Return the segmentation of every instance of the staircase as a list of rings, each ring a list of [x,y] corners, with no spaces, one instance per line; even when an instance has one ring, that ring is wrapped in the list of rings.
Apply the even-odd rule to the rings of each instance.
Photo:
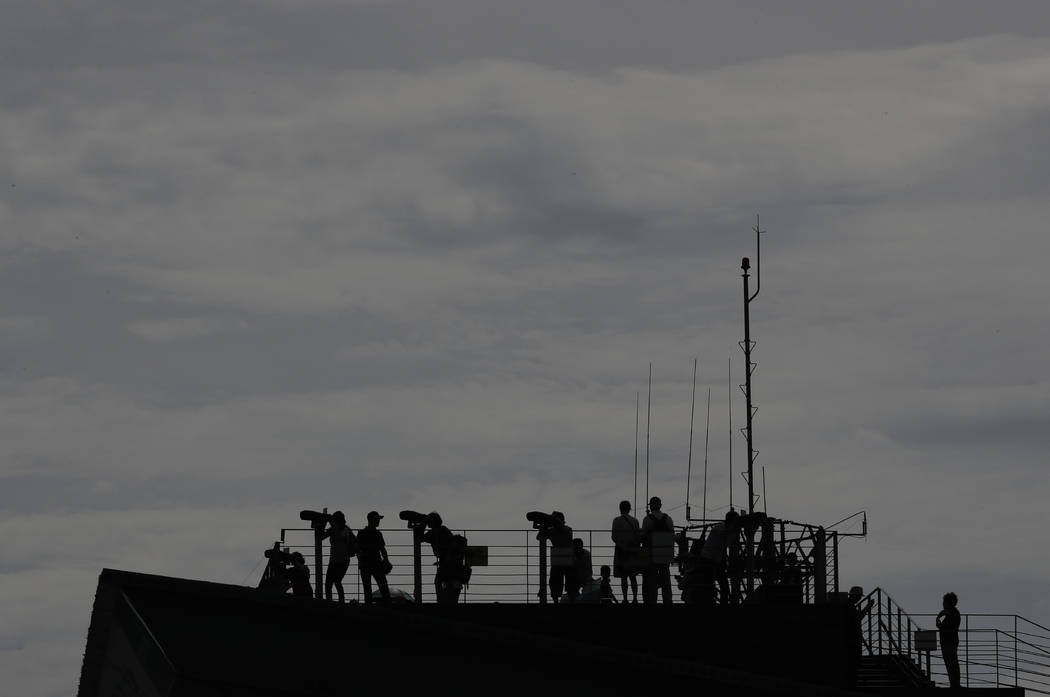
[[[897,655],[867,655],[861,657],[857,675],[856,687],[860,690],[877,692],[897,690],[901,688],[934,687],[934,683],[927,679],[919,666],[908,657]]]

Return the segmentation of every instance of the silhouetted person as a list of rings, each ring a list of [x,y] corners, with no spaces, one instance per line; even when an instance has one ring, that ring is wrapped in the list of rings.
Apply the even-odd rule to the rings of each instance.
[[[449,528],[443,525],[443,520],[437,512],[431,512],[428,516],[428,523],[429,529],[422,536],[422,542],[430,544],[435,558],[434,564],[438,567],[434,579],[436,599],[441,603],[444,584],[445,582],[442,571],[442,558],[449,553],[453,535]]]
[[[674,526],[671,517],[662,511],[662,500],[655,496],[650,499],[649,506],[650,511],[643,521],[642,528],[643,543],[647,549],[650,563],[643,581],[643,596],[646,604],[656,604],[658,588],[662,593],[664,604],[673,603],[669,564],[674,556]]]
[[[356,553],[356,540],[352,532],[347,526],[344,514],[340,510],[332,514],[330,526],[323,534],[321,538],[329,538],[331,547],[328,567],[325,579],[325,595],[328,600],[332,600],[332,590],[334,585],[340,603],[344,602],[344,592],[342,581],[349,566],[351,557]]]
[[[573,563],[571,574],[567,580],[568,592],[570,601],[575,601],[584,592],[588,589],[593,582],[593,574],[592,557],[590,551],[585,548],[582,538],[576,538],[572,540],[573,548]]]
[[[440,580],[438,602],[444,604],[457,604],[462,589],[469,581],[471,574],[471,569],[466,564],[467,539],[463,535],[453,534],[444,549],[438,565],[438,576]]]
[[[291,555],[292,565],[285,573],[289,585],[292,591],[293,595],[303,597],[312,597],[313,593],[310,584],[310,571],[301,552],[293,552]]]
[[[638,571],[637,565],[641,534],[639,521],[630,515],[631,507],[630,502],[624,500],[619,503],[620,515],[612,521],[611,536],[615,545],[613,565],[613,575],[621,580],[623,603],[627,602],[629,581],[631,587],[634,603],[638,602],[638,583],[637,579]]]
[[[386,578],[390,565],[383,535],[378,529],[379,522],[383,517],[374,510],[367,514],[367,527],[360,530],[357,537],[359,568],[360,576],[366,603],[373,603],[371,581],[374,577],[384,603],[390,603],[390,592]]]
[[[955,593],[949,592],[943,596],[943,610],[937,615],[936,623],[939,633],[942,655],[950,683],[950,687],[955,688],[961,687],[960,676],[960,669],[958,657],[959,635],[961,616],[957,608],[958,599]]]
[[[730,600],[730,592],[727,571],[730,541],[731,536],[736,535],[739,515],[736,511],[732,509],[726,513],[724,522],[713,525],[707,534],[705,542],[700,554],[705,576],[705,583],[718,584],[720,600],[722,604],[728,604]]]
[[[566,584],[567,577],[572,575],[572,529],[566,525],[564,513],[557,511],[551,513],[552,525],[545,534],[552,547],[551,553],[552,561],[549,579],[549,587],[553,603],[558,604]],[[570,595],[570,601],[574,597]]]
[[[601,604],[616,604],[617,600],[613,593],[610,576],[611,570],[607,564],[600,567],[600,575],[601,573],[599,592],[599,600]],[[626,591],[626,581],[625,583],[625,593]],[[626,603],[626,594],[624,598]]]

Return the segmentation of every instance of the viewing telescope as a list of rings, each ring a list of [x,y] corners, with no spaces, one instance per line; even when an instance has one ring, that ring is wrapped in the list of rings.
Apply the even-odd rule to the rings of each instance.
[[[399,518],[402,520],[407,522],[409,528],[424,527],[428,524],[430,518],[429,514],[425,514],[410,510],[404,510],[399,513]]]
[[[526,519],[532,523],[534,529],[540,529],[553,527],[555,519],[551,514],[539,511],[531,511],[526,514]]]
[[[311,523],[311,527],[317,529],[321,529],[332,520],[332,515],[326,512],[320,512],[309,510],[302,510],[299,515],[300,519]]]

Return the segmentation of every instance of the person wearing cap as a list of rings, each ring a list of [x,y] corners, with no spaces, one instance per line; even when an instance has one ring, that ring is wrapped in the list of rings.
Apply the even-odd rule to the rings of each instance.
[[[360,530],[357,537],[358,549],[359,570],[366,603],[373,603],[371,580],[374,578],[381,594],[383,603],[389,603],[391,596],[386,578],[390,565],[383,535],[378,529],[379,521],[384,517],[375,511],[367,513],[367,527]]]
[[[330,540],[331,547],[328,566],[325,579],[325,595],[327,600],[332,600],[333,585],[337,592],[339,602],[344,603],[344,590],[342,581],[349,566],[352,554],[353,534],[347,526],[345,516],[342,511],[337,511],[331,515],[330,527],[321,536]]]
[[[642,528],[644,545],[649,553],[650,562],[647,572],[643,578],[643,596],[645,604],[656,604],[658,588],[662,592],[663,602],[667,604],[673,603],[669,566],[674,554],[674,525],[670,516],[662,512],[662,500],[655,496],[650,499],[648,515],[643,520]]]

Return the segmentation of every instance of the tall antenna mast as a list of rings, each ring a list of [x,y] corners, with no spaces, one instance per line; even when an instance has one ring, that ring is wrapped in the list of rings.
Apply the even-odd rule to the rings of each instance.
[[[744,257],[741,263],[744,297],[744,340],[739,344],[745,354],[745,382],[743,386],[746,399],[746,422],[745,432],[748,450],[748,513],[754,513],[754,491],[753,470],[755,458],[759,452],[754,449],[753,436],[753,418],[757,408],[753,407],[752,392],[752,376],[757,365],[751,359],[751,352],[755,345],[750,338],[750,303],[759,295],[760,285],[760,237],[763,232],[760,228],[759,218],[756,214],[756,225],[753,229],[756,234],[756,286],[753,294],[749,292],[750,264],[748,257]]]
[[[708,450],[709,442],[710,420],[711,390],[709,386],[707,393],[707,423],[705,439],[704,475],[703,504],[703,520],[706,520],[707,485],[708,463]]]
[[[733,438],[732,413],[732,400],[733,394],[732,385],[731,356],[729,359],[729,397],[728,401],[729,407],[729,488],[730,510],[734,509],[733,488],[733,480],[734,476],[733,465]]]
[[[691,518],[690,497],[691,464],[693,437],[693,429],[695,409],[695,393],[697,369],[698,360],[694,357],[694,368],[692,389],[690,425],[689,444],[687,466],[687,487],[685,500],[687,521]]]
[[[638,452],[639,430],[639,414],[640,392],[636,392],[636,427],[635,438],[634,461],[634,490],[632,502],[632,510],[636,510],[636,504],[638,484]]]
[[[729,361],[729,509],[733,511],[733,357],[731,355]]]
[[[648,506],[649,496],[649,462],[650,440],[651,404],[652,374],[652,364],[650,361],[649,368],[648,397],[647,398],[647,429],[646,452],[646,468],[645,491],[646,512],[649,512]]]

